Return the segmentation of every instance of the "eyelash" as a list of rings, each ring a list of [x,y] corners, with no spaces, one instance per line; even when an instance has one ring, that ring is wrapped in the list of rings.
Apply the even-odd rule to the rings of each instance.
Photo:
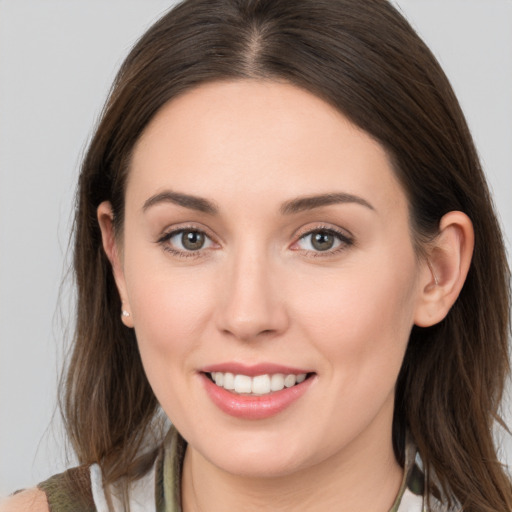
[[[343,232],[332,227],[322,226],[318,226],[298,235],[297,240],[291,245],[296,245],[302,240],[317,233],[321,233],[334,236],[338,240],[339,244],[336,248],[323,251],[316,251],[301,249],[291,249],[303,253],[306,257],[317,258],[326,258],[337,254],[354,245],[354,241],[352,237]],[[188,231],[198,233],[203,235],[213,244],[217,243],[205,231],[194,226],[184,226],[166,233],[156,241],[166,251],[179,258],[197,258],[202,257],[207,249],[203,248],[196,250],[182,250],[173,248],[168,242],[174,237]]]

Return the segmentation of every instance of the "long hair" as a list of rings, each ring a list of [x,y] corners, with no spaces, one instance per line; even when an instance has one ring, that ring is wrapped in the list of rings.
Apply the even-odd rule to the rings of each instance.
[[[393,441],[397,461],[403,462],[404,433],[410,430],[424,462],[429,489],[436,484],[449,505],[458,501],[465,511],[511,511],[512,491],[507,475],[497,458],[492,434],[509,368],[508,342],[510,309],[509,274],[502,237],[471,135],[452,88],[435,58],[401,14],[386,0],[186,0],[165,15],[140,38],[120,69],[82,165],[77,196],[74,264],[78,294],[78,316],[72,356],[65,381],[64,415],[70,437],[81,463],[100,462],[107,482],[140,477],[149,462],[138,457],[142,443],[153,427],[159,406],[144,373],[133,331],[126,328],[120,320],[121,305],[109,263],[104,253],[95,210],[104,199],[112,202],[116,235],[122,236],[125,185],[132,149],[146,126],[165,103],[202,83],[222,80],[259,79],[287,81],[323,99],[382,144],[393,162],[395,172],[408,197],[413,237],[418,251],[437,233],[440,219],[447,211],[460,210],[471,218],[475,232],[474,255],[467,279],[456,303],[442,322],[430,328],[413,327],[396,388]]]

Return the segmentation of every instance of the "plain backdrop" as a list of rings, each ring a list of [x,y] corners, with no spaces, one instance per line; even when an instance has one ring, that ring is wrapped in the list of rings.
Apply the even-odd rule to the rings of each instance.
[[[56,407],[56,386],[65,343],[72,328],[69,318],[73,308],[72,291],[64,278],[69,264],[68,242],[74,191],[79,161],[117,68],[137,38],[173,2],[158,0],[0,0],[0,495],[31,485],[62,469],[74,460],[66,458],[65,441]],[[512,238],[512,0],[397,0],[402,10],[433,50],[450,78],[466,114],[484,164],[505,231],[509,249]],[[512,462],[512,441],[505,437],[502,448],[502,459]],[[511,424],[512,415],[508,404],[504,412]]]

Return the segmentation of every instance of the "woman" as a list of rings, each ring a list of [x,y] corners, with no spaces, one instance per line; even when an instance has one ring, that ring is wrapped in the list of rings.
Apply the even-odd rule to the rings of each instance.
[[[462,114],[444,74],[424,44],[392,6],[382,1],[188,0],[167,14],[144,35],[122,66],[81,170],[76,221],[75,267],[78,291],[78,315],[74,351],[66,380],[65,413],[69,435],[83,467],[55,477],[10,501],[14,510],[101,510],[107,507],[117,510],[261,510],[511,510],[511,484],[498,462],[491,434],[508,370],[508,273],[501,236],[474,148]],[[167,423],[161,409],[174,425],[166,435]]]

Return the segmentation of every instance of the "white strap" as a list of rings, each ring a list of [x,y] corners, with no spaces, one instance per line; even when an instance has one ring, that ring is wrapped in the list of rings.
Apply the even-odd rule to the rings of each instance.
[[[146,475],[131,484],[129,491],[129,504],[131,512],[148,512],[156,510],[155,495],[155,464]],[[104,490],[101,469],[98,464],[92,464],[90,468],[91,489],[97,512],[110,512],[108,508]],[[113,506],[115,512],[124,512],[126,509],[116,495],[115,490],[112,490],[111,495]]]

